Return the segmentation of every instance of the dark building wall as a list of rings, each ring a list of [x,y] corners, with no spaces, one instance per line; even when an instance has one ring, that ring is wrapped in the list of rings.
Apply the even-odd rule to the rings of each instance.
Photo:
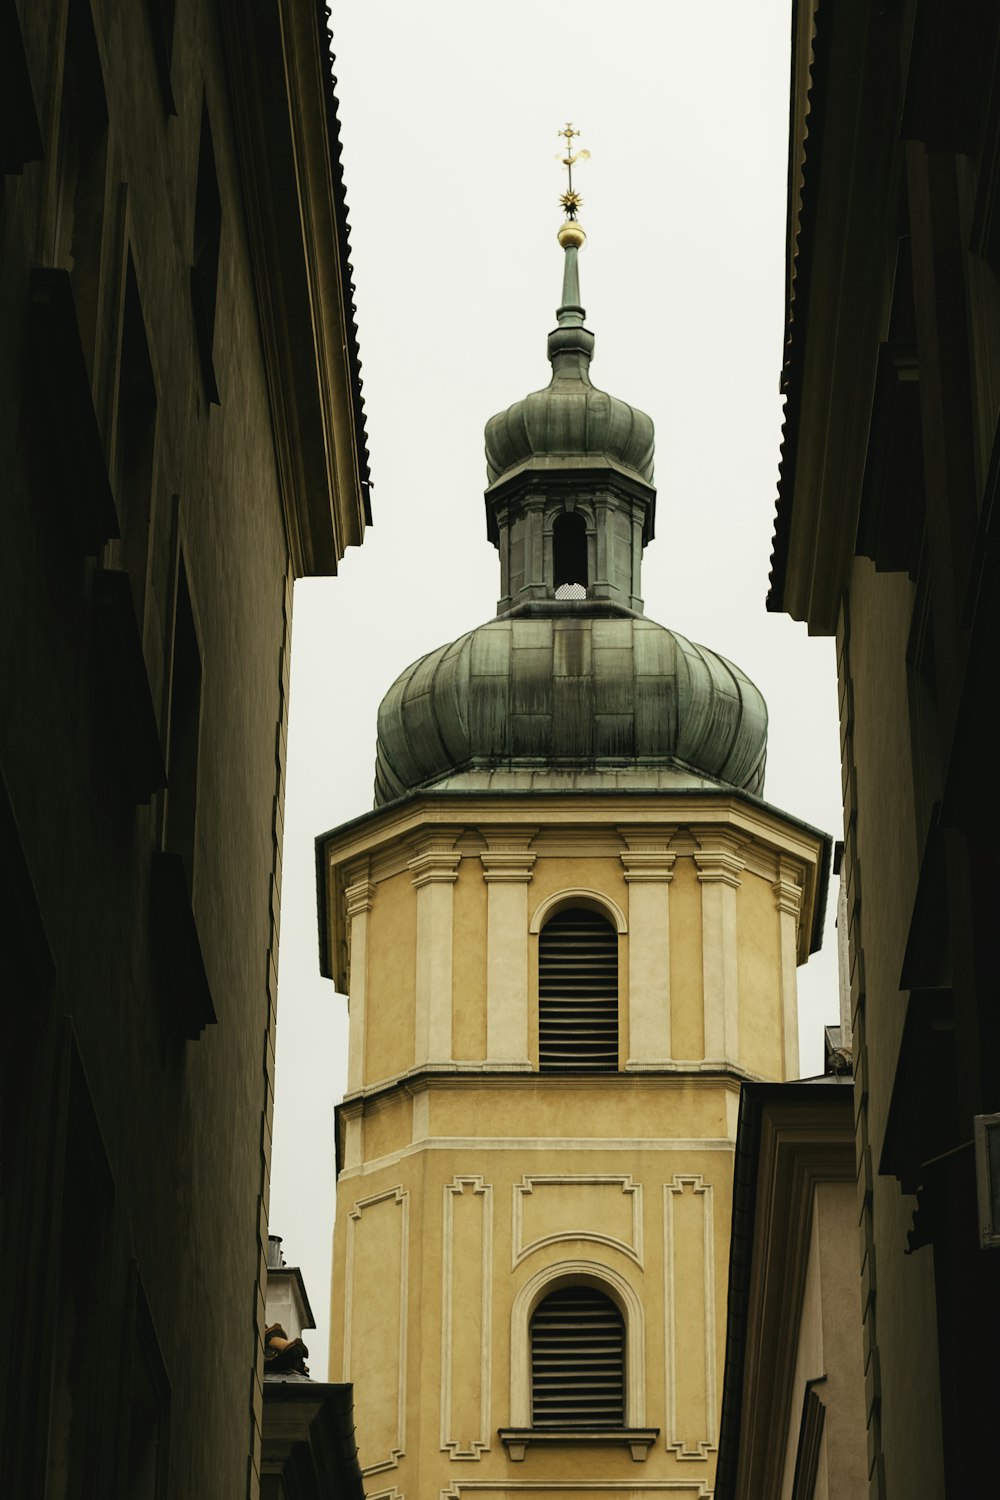
[[[973,1117],[1000,1108],[995,964],[996,814],[988,787],[996,654],[1000,638],[995,569],[1000,393],[1000,76],[995,6],[915,0],[893,6],[802,0],[794,6],[786,423],[769,605],[837,638],[844,778],[845,850],[856,1083],[861,1293],[871,1494],[965,1494],[993,1487],[988,1436],[1000,1391],[992,1355],[1000,1328],[995,1257],[979,1247],[973,1148]]]
[[[364,458],[356,364],[333,370],[318,346],[350,347],[349,272],[332,232],[323,249],[337,306],[318,308],[303,340],[273,310],[273,299],[302,302],[304,281],[269,261],[269,233],[300,252],[308,215],[344,229],[323,16],[308,0],[257,7],[251,24],[229,4],[63,0],[19,6],[4,0],[0,314],[1,666],[0,851],[8,918],[0,1070],[1,1286],[8,1337],[0,1365],[0,1446],[9,1494],[235,1497],[256,1489],[261,1411],[261,1354],[291,587],[297,572],[329,570],[365,526]],[[275,143],[298,127],[326,169],[306,185],[285,174],[283,197],[257,202],[254,181],[275,169],[258,151],[264,124]],[[329,468],[290,475],[288,412],[308,382],[327,422]],[[261,121],[260,76],[268,78],[283,112]],[[285,53],[256,45],[285,31]]]

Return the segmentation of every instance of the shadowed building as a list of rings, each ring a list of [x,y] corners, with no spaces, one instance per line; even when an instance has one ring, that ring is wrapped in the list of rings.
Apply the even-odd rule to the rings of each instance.
[[[326,14],[311,0],[270,0],[251,6],[167,0],[2,0],[0,7],[0,470],[2,474],[0,836],[5,922],[0,1100],[0,1296],[6,1333],[0,1365],[0,1444],[5,1494],[29,1497],[244,1497],[258,1492],[274,1025],[291,594],[295,576],[334,572],[345,547],[361,541],[367,514],[367,467]]]
[[[753,1500],[764,1495],[799,1500],[851,1500],[865,1491],[867,1463],[864,1416],[863,1350],[857,1299],[855,1177],[853,1138],[853,1081],[848,1071],[786,1084],[747,1084],[743,1087],[736,1149],[723,1400],[715,1500]]]
[[[998,1488],[992,1435],[1000,1400],[1000,1265],[989,1247],[1000,1243],[1000,1153],[982,1153],[978,1185],[975,1142],[1000,1109],[1000,1009],[997,1002],[998,828],[990,783],[998,643],[997,509],[1000,391],[1000,16],[995,5],[911,0],[895,4],[807,2],[793,6],[786,421],[769,604],[837,640],[845,810],[844,857],[856,1095],[856,1148],[869,1494],[890,1500],[992,1493]]]
[[[824,837],[762,801],[767,711],[740,669],[643,616],[640,563],[654,526],[653,427],[647,415],[594,388],[576,266],[583,233],[572,219],[560,229],[566,273],[556,329],[549,336],[552,382],[488,423],[487,531],[501,558],[497,617],[413,664],[388,691],[379,714],[375,810],[317,840],[324,969],[350,997],[349,1085],[337,1119],[339,1181],[334,1250],[331,1377],[354,1382],[360,1456],[370,1497],[547,1495],[709,1494],[715,1468],[734,1143],[741,1080],[797,1075],[796,969],[819,940],[829,852]]]

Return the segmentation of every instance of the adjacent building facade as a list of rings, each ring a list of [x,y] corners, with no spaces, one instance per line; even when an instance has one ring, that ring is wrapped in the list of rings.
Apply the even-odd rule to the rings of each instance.
[[[717,1452],[733,1163],[741,1081],[797,1076],[796,969],[819,940],[829,852],[824,836],[762,801],[767,710],[741,670],[643,615],[640,560],[654,527],[653,434],[649,417],[594,388],[576,265],[583,234],[572,219],[559,232],[566,264],[562,303],[549,343],[552,381],[487,424],[487,527],[501,559],[497,617],[413,664],[390,689],[380,707],[375,810],[317,840],[323,966],[350,998],[349,1082],[337,1121],[339,1179],[333,1277],[331,1379],[354,1382],[360,1456],[370,1500],[558,1494],[568,1500],[651,1494],[710,1495]]]
[[[278,908],[292,580],[333,571],[345,547],[361,541],[367,517],[367,469],[326,12],[310,0],[245,5],[166,0],[124,6],[105,0],[4,0],[0,10],[0,328],[0,465],[4,543],[0,559],[0,854],[6,922],[0,1086],[0,1295],[7,1334],[0,1363],[0,1444],[5,1492],[19,1496],[240,1497],[258,1492]]]
[[[743,1085],[736,1149],[725,1365],[715,1500],[753,1500],[766,1494],[780,1500],[854,1500],[867,1489],[862,1336],[857,1287],[853,1081],[848,1071],[797,1082]]]
[[[769,606],[806,622],[813,633],[836,635],[842,731],[846,899],[855,1072],[857,1192],[868,1480],[872,1496],[959,1496],[996,1489],[991,1437],[1000,1398],[1000,1262],[984,1243],[991,1216],[988,1173],[976,1176],[977,1119],[1000,1111],[1000,1041],[996,975],[997,815],[987,786],[998,641],[997,509],[1000,391],[1000,19],[995,6],[914,0],[892,5],[801,0],[794,7],[789,202],[787,409]]]

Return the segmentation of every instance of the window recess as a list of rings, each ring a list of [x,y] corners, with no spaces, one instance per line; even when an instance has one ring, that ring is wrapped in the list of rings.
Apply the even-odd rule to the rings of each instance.
[[[590,1286],[566,1286],[554,1291],[538,1305],[531,1319],[531,1407],[533,1428],[606,1430],[625,1427],[625,1329],[621,1311],[607,1295]]]
[[[541,1071],[567,1072],[586,1071],[616,1072],[618,1065],[618,934],[612,924],[598,913],[581,907],[556,912],[543,927],[539,937],[538,985],[539,989],[539,1067]]]
[[[588,577],[587,534],[585,518],[578,512],[562,512],[556,519],[553,526],[553,582],[556,599],[582,599],[587,597]]]

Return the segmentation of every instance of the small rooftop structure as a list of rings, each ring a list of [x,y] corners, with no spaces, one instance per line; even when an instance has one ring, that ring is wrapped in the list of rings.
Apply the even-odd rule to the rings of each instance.
[[[364,1490],[354,1434],[353,1388],[350,1384],[318,1382],[310,1378],[303,1359],[309,1354],[300,1335],[315,1325],[300,1268],[284,1264],[281,1236],[268,1236],[262,1453],[261,1458],[261,1500],[364,1500]]]

